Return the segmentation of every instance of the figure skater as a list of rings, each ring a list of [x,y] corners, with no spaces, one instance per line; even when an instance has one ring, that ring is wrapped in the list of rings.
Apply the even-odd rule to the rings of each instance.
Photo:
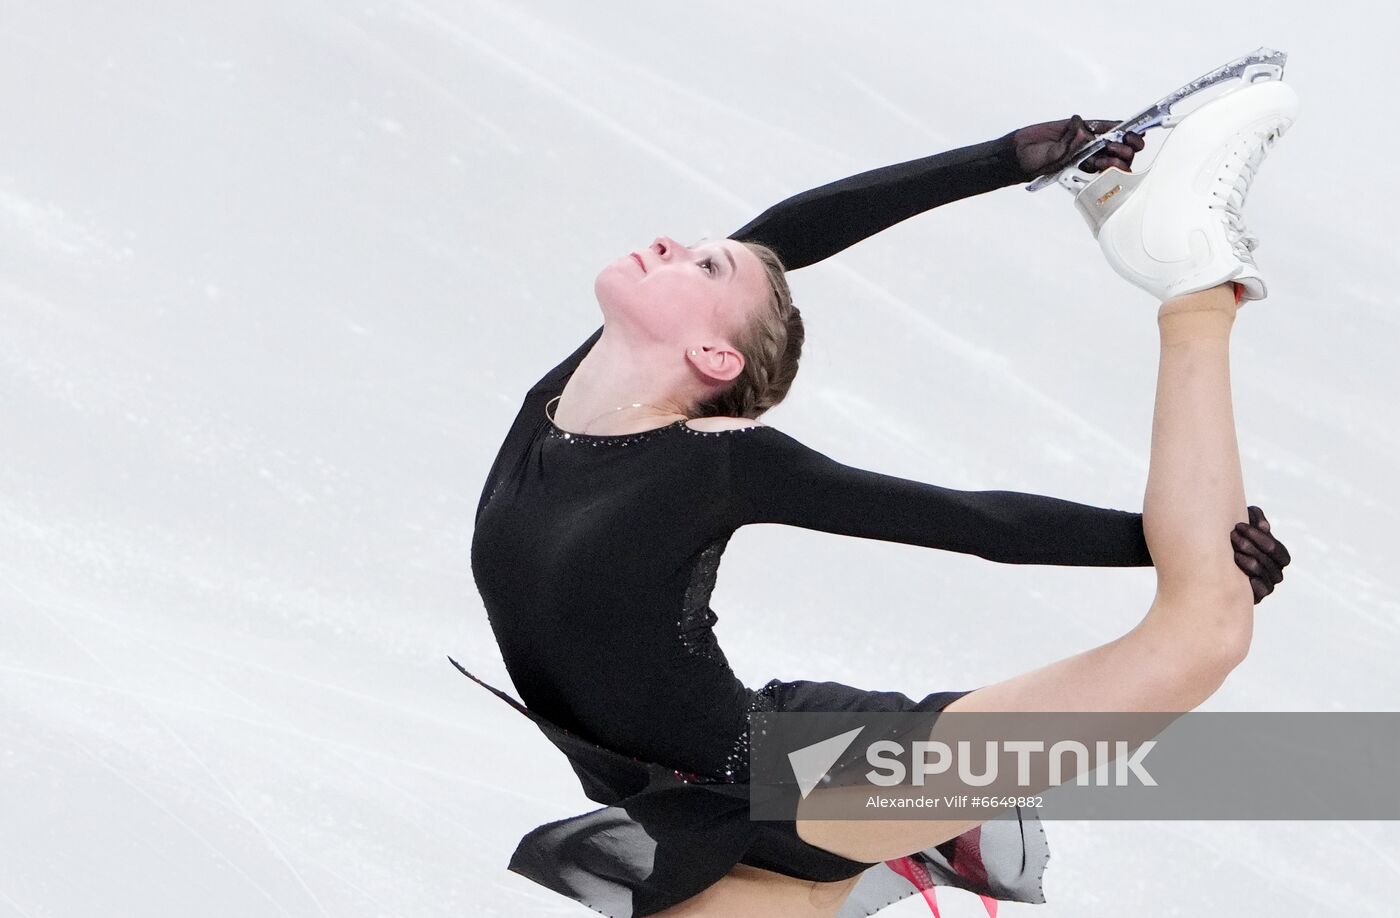
[[[1246,508],[1231,409],[1227,342],[1239,301],[1266,295],[1240,215],[1250,175],[1294,113],[1291,90],[1277,82],[1243,88],[1205,105],[1179,125],[1098,234],[1115,269],[1159,298],[1160,357],[1150,463],[1142,515],[1018,492],[954,490],[844,465],[757,419],[787,396],[805,335],[785,277],[917,213],[1055,171],[1088,139],[1117,123],[1074,118],[1028,126],[994,140],[857,175],[784,200],[724,240],[686,246],[666,236],[605,266],[594,283],[604,325],[529,390],[489,473],[476,514],[471,566],[508,671],[523,704],[494,688],[564,751],[589,797],[604,807],[533,830],[518,845],[510,868],[608,916],[845,916],[870,914],[893,900],[939,883],[973,890],[993,911],[996,900],[1041,901],[1040,874],[1048,855],[1034,815],[994,823],[757,821],[748,818],[748,715],[756,711],[1187,711],[1207,699],[1249,650],[1254,604],[1274,589],[1290,559],[1258,507]],[[1157,593],[1142,622],[1114,642],[972,691],[938,691],[919,699],[830,682],[773,680],[755,691],[740,683],[715,640],[710,599],[724,546],[739,526],[774,523],[971,554],[1002,563],[1156,568]],[[1127,174],[1144,139],[1131,133],[1080,168]],[[1175,262],[1144,256],[1144,239],[1175,254]],[[1206,163],[1216,181],[1192,184]]]

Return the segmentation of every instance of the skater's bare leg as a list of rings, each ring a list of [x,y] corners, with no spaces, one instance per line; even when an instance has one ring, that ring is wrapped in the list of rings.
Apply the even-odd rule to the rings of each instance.
[[[697,895],[676,906],[657,913],[657,918],[770,918],[777,915],[786,918],[837,918],[842,905],[853,889],[860,877],[836,882],[819,882],[807,881],[744,865],[737,865],[723,878]]]
[[[1157,592],[1144,620],[1122,637],[1088,651],[969,693],[946,708],[950,712],[997,711],[1086,712],[1190,711],[1207,699],[1246,655],[1253,631],[1253,596],[1249,584],[1235,569],[1228,535],[1236,522],[1248,520],[1229,389],[1229,338],[1237,309],[1232,285],[1226,284],[1165,302],[1159,310],[1160,359],[1151,444],[1151,459],[1144,504],[1144,529],[1157,574]],[[798,820],[799,835],[814,845],[855,860],[875,862],[910,854],[958,835],[982,821]],[[803,804],[807,806],[826,791],[818,789]],[[861,788],[838,788],[833,793],[860,792]]]

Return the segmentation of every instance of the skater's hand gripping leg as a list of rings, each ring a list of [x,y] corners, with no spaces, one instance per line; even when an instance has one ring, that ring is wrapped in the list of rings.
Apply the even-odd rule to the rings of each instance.
[[[1260,508],[1251,505],[1248,509],[1250,523],[1238,522],[1231,534],[1231,540],[1235,550],[1235,564],[1250,577],[1255,605],[1272,593],[1275,587],[1284,577],[1282,569],[1292,561],[1287,547],[1271,534],[1269,522]]]

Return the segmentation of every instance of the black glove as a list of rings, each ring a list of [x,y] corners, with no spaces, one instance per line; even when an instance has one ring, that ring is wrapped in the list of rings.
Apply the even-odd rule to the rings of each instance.
[[[1237,523],[1230,536],[1235,552],[1235,562],[1250,578],[1256,604],[1272,592],[1274,588],[1283,578],[1282,568],[1290,564],[1291,558],[1286,547],[1270,534],[1270,525],[1259,506],[1248,506],[1250,523]]]
[[[1037,124],[1018,129],[1010,134],[1017,163],[1023,173],[1023,179],[1028,181],[1045,174],[1059,171],[1073,158],[1073,154],[1097,135],[1104,133],[1116,126],[1118,121],[1102,120],[1086,121],[1077,114],[1067,119]],[[1144,137],[1138,132],[1126,132],[1123,142],[1112,142],[1079,165],[1082,171],[1093,173],[1111,167],[1129,172],[1134,154],[1145,147]]]

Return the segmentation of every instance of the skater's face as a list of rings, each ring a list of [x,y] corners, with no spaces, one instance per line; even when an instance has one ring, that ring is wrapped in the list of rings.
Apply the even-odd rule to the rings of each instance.
[[[767,302],[770,291],[765,268],[756,255],[740,242],[727,239],[684,245],[667,236],[657,237],[650,246],[619,257],[602,270],[595,281],[595,291],[606,321],[620,321],[652,342],[677,347],[682,353],[691,348],[733,344],[733,336],[750,322]]]

